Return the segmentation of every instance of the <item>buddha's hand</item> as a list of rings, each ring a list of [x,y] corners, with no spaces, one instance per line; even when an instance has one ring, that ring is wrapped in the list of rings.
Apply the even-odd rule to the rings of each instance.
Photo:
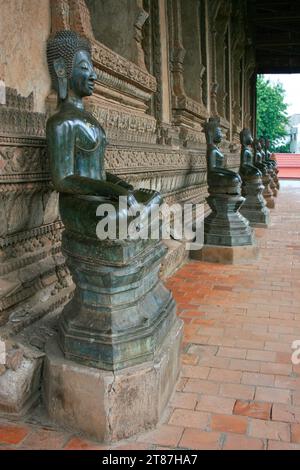
[[[117,184],[125,189],[130,190],[128,191],[133,191],[134,189],[134,187],[130,184],[123,180],[119,180],[121,181]]]
[[[139,204],[134,195],[132,191],[130,190],[128,193],[127,199],[129,208],[136,209],[134,208],[138,208]]]

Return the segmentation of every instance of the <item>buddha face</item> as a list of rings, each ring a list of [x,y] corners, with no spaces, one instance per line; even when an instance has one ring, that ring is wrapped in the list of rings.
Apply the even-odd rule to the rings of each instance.
[[[258,152],[260,152],[262,148],[261,145],[262,144],[258,141],[255,141],[255,145],[257,149]]]
[[[76,96],[81,98],[85,96],[91,96],[94,90],[95,82],[97,76],[94,70],[90,55],[87,51],[79,51],[75,54],[73,66],[72,75],[70,79],[70,88]]]
[[[218,144],[221,142],[223,137],[222,132],[220,127],[216,127],[214,139],[214,141],[217,145]]]

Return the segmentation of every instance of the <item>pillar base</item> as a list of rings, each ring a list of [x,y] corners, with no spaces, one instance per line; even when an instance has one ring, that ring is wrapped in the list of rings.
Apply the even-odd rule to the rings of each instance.
[[[204,245],[202,249],[195,251],[191,252],[191,258],[207,262],[225,264],[244,264],[255,261],[258,257],[259,250],[256,244],[251,245],[239,246],[224,246],[208,245]]]
[[[273,197],[274,196],[265,196],[264,194],[265,202],[266,200],[266,205],[268,209],[274,209],[275,207],[275,201]]]
[[[179,375],[180,365],[180,347],[183,329],[183,323],[177,319],[166,337],[160,349],[156,351],[151,360],[144,363],[115,372],[98,369],[78,364],[65,358],[59,346],[56,338],[50,340],[46,346],[43,393],[46,407],[51,418],[62,426],[70,427],[100,441],[109,442],[124,439],[152,428],[156,426],[166,406],[173,391]]]
[[[266,205],[265,200],[263,196],[264,187],[262,183],[262,179],[258,177],[259,178],[245,179],[243,183],[243,195],[246,199],[243,205],[240,210],[241,214],[247,219],[252,227],[262,227],[267,228],[269,224],[270,220],[270,212]]]
[[[204,241],[205,245],[212,246],[229,247],[250,245],[251,246],[255,243],[255,239],[253,231],[249,224],[249,221],[241,214],[239,210],[245,200],[241,195],[219,194],[210,194],[207,201],[212,211],[204,220]]]

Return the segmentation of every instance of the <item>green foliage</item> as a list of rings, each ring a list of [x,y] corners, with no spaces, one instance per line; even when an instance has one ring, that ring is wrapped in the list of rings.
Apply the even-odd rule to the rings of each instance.
[[[276,152],[277,153],[290,153],[290,143],[285,143],[287,144],[276,145],[274,149]]]
[[[265,79],[263,75],[258,75],[257,80],[257,137],[264,136],[268,137],[273,144],[272,146],[275,150],[277,140],[287,135],[286,126],[288,123],[287,108],[288,106],[285,102],[285,92],[281,83],[272,84],[270,81]]]

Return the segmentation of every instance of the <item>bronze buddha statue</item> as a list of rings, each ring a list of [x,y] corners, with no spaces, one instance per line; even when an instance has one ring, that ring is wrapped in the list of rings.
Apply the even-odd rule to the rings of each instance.
[[[272,192],[273,196],[277,197],[277,187],[275,182],[276,176],[276,170],[273,163],[269,160],[270,155],[268,152],[269,143],[268,139],[264,138],[265,137],[260,137],[259,140],[261,147],[262,161],[267,165],[270,178],[270,188]]]
[[[206,156],[207,160],[207,179],[209,191],[210,193],[235,194],[240,194],[241,190],[241,179],[239,175],[233,171],[225,168],[225,158],[218,146],[222,140],[222,132],[220,126],[220,120],[217,118],[210,118],[204,125],[204,129],[207,142],[207,152]]]
[[[208,191],[209,195],[206,199],[211,211],[205,218],[204,223],[204,245],[207,247],[226,247],[247,246],[253,246],[254,242],[254,238],[253,233],[248,221],[240,214],[240,209],[245,200],[241,193],[241,187],[242,181],[240,175],[235,172],[225,168],[225,158],[218,146],[222,139],[222,134],[220,126],[220,119],[217,117],[211,117],[203,126],[205,132],[207,144],[207,173]],[[202,259],[211,261],[215,258],[210,256],[208,248],[207,255],[203,255]]]
[[[260,170],[254,165],[254,161],[252,152],[250,148],[253,144],[253,140],[250,129],[244,128],[240,133],[241,151],[240,168],[239,172],[243,180],[249,180],[254,179],[261,178],[262,175]]]
[[[242,178],[243,183],[242,186],[242,193],[245,198],[245,202],[241,208],[241,212],[249,221],[252,227],[267,227],[269,223],[269,211],[263,196],[264,187],[263,182],[262,166],[260,169],[255,163],[255,161],[251,147],[253,146],[253,140],[250,129],[244,128],[240,133],[241,150],[240,163],[240,168],[239,172]]]
[[[254,157],[254,165],[261,171],[262,175],[262,181],[264,186],[263,195],[264,199],[265,197],[266,203],[268,208],[274,208],[274,204],[273,193],[270,187],[270,183],[271,179],[269,174],[269,170],[267,164],[263,160],[263,151],[261,143],[258,139],[254,139],[253,143]]]
[[[132,186],[119,178],[105,171],[104,155],[107,142],[105,131],[93,115],[84,109],[83,98],[92,95],[97,76],[93,68],[91,57],[91,48],[88,40],[73,31],[61,31],[47,41],[47,59],[53,87],[58,92],[58,111],[48,120],[46,133],[51,165],[52,180],[56,190],[60,193],[60,205],[62,209],[66,195],[81,196],[97,196],[100,200],[104,198],[115,201],[121,196],[126,196],[129,208],[139,203],[148,204],[162,202],[159,193],[145,189],[135,191]]]
[[[134,190],[128,183],[105,171],[104,156],[107,140],[104,130],[94,116],[84,109],[83,98],[92,94],[96,77],[92,64],[90,44],[86,39],[71,31],[62,31],[49,38],[47,49],[47,58],[53,85],[58,94],[58,110],[47,122],[47,138],[53,184],[60,194],[59,199],[60,213],[64,226],[62,238],[62,250],[76,286],[72,299],[65,306],[58,323],[58,341],[66,357],[89,366],[110,370],[116,370],[141,363],[152,357],[159,348],[176,322],[175,304],[171,292],[167,290],[158,276],[160,263],[167,250],[160,239],[148,237],[134,238],[128,229],[130,220],[134,219],[133,208],[138,209],[140,221],[145,216],[153,221],[151,208],[160,204],[163,200],[158,192],[147,189]],[[119,236],[120,232],[113,237],[102,238],[98,235],[99,215],[98,209],[104,207],[114,208],[110,221],[126,229],[124,237]],[[120,195],[124,197],[121,205],[119,199]],[[101,223],[105,217],[101,211]]]

